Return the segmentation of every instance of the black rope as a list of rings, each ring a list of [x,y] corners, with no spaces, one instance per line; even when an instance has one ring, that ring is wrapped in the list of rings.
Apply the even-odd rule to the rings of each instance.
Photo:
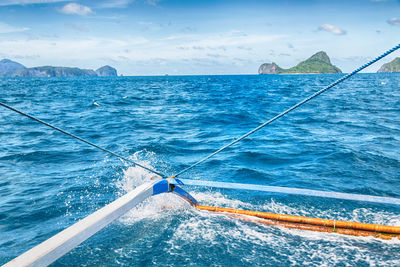
[[[391,53],[400,48],[400,43],[398,45],[387,51],[376,58],[372,60],[350,73],[337,80],[331,84],[308,97],[282,112],[271,119],[238,138],[207,156],[186,168],[179,172],[172,177],[177,177],[205,161],[224,150],[237,143],[250,135],[266,126],[290,112],[294,110],[307,102],[328,90],[333,87],[342,82],[369,66]]]
[[[117,154],[116,153],[104,148],[97,145],[82,138],[77,136],[57,127],[39,119],[14,108],[4,103],[0,102],[0,106],[2,106],[8,109],[26,117],[42,124],[62,133],[78,140],[98,149],[110,154],[123,160],[127,162],[131,163],[148,171],[158,175],[164,178],[167,176],[150,168],[144,166],[132,160]]]

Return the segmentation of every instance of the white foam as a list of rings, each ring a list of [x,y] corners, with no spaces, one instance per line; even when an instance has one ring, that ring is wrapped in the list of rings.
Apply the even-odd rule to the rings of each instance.
[[[148,199],[141,204],[130,211],[119,220],[123,223],[130,225],[144,219],[158,219],[177,211],[178,210],[187,209],[191,206],[179,197],[173,194],[164,194],[155,196]],[[123,178],[117,182],[117,186],[120,190],[121,195],[132,190],[138,186],[150,180],[155,175],[150,172],[138,166],[130,167],[123,171]],[[143,150],[135,153],[131,158],[131,159],[148,168],[153,168],[151,159],[154,159],[155,155],[154,153]],[[146,158],[148,160],[142,160],[142,158]]]
[[[120,221],[127,225],[132,225],[144,219],[154,220],[155,224],[159,220],[177,223],[171,236],[167,242],[166,253],[170,255],[182,254],[185,249],[192,246],[223,248],[228,254],[237,252],[244,248],[247,252],[242,255],[242,262],[253,264],[260,261],[263,256],[259,251],[267,248],[273,250],[273,255],[269,255],[270,259],[277,263],[281,259],[287,259],[292,265],[319,265],[323,266],[342,265],[349,266],[357,263],[371,265],[381,264],[383,259],[388,266],[400,266],[400,259],[391,257],[388,261],[382,254],[371,252],[371,248],[378,247],[392,251],[400,249],[400,240],[396,239],[388,240],[383,240],[370,237],[356,237],[330,233],[325,233],[277,227],[262,224],[227,216],[221,213],[215,213],[193,209],[181,198],[172,194],[162,194],[149,199],[123,217]],[[362,222],[396,225],[400,226],[400,218],[395,214],[389,212],[363,208],[334,210],[322,209],[318,206],[305,206],[300,203],[285,204],[275,200],[267,200],[263,203],[259,204],[248,203],[219,192],[207,191],[190,192],[201,204],[272,212],[305,216],[316,216],[329,219],[343,219]],[[124,172],[123,176],[118,185],[122,193],[127,192],[150,179],[153,175],[147,171],[137,167],[129,167]],[[151,168],[151,160],[145,161],[138,162]],[[141,158],[135,152],[134,159],[137,160]],[[142,156],[148,152],[140,152]]]
[[[123,175],[122,179],[117,182],[117,186],[121,191],[125,193],[130,191],[147,181],[149,181],[155,175],[150,172],[142,168],[137,166],[127,167],[127,169],[123,171]],[[153,168],[151,159],[155,157],[155,154],[151,152],[145,150],[141,150],[136,152],[129,158],[136,162],[142,165],[149,168]],[[148,160],[143,160],[144,157]]]

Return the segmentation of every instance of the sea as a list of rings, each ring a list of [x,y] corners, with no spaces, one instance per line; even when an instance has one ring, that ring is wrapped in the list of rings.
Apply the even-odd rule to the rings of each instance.
[[[320,75],[264,75],[85,78],[0,78],[0,101],[167,175],[172,175],[271,118],[292,105],[341,77],[343,73]],[[400,74],[366,74],[357,75],[337,86],[181,176],[181,178],[290,187],[400,198]],[[400,241],[315,232],[272,226],[219,214],[196,210],[174,194],[161,194],[148,199],[59,259],[51,266],[377,266],[400,266]],[[1,107],[0,108],[0,265],[7,262],[147,181],[155,175]],[[184,187],[203,205],[216,206],[331,219],[400,226],[400,206],[344,200],[251,191],[193,187]]]

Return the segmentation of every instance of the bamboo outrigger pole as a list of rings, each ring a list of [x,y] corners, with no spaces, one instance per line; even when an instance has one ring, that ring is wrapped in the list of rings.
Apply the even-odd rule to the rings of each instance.
[[[271,213],[236,209],[196,205],[196,209],[239,215],[245,215],[252,216],[259,219],[242,216],[240,217],[248,220],[271,225],[282,226],[286,228],[306,230],[321,232],[337,233],[342,234],[356,236],[373,236],[373,237],[387,240],[395,238],[400,239],[400,227],[396,226],[391,226],[344,221],[315,218]]]

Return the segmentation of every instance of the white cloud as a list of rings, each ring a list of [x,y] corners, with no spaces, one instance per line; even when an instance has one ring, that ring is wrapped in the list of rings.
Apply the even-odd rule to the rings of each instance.
[[[230,32],[212,35],[188,34],[173,35],[161,40],[170,41],[175,41],[179,42],[181,47],[202,47],[214,50],[229,47],[233,47],[255,45],[264,45],[269,42],[274,41],[278,39],[286,37],[286,35],[264,35],[256,34],[248,35],[240,31],[232,31]]]
[[[104,8],[126,8],[124,7],[130,6],[128,5],[134,1],[132,0],[109,0],[100,4],[99,7]]]
[[[0,34],[3,33],[22,32],[30,29],[26,27],[16,27],[3,23],[0,22]]]
[[[246,34],[236,31],[213,34],[196,34],[176,35],[169,38],[156,38],[148,39],[138,36],[126,36],[120,39],[102,38],[63,39],[55,38],[47,38],[31,40],[27,48],[25,39],[17,40],[0,40],[0,51],[12,58],[22,58],[26,59],[37,54],[37,58],[23,62],[27,65],[52,65],[75,66],[86,68],[96,68],[102,64],[112,64],[106,62],[111,62],[125,74],[138,74],[174,73],[173,66],[180,63],[181,68],[175,73],[212,73],[214,66],[217,66],[216,73],[223,73],[230,72],[245,73],[245,67],[251,69],[253,65],[257,65],[261,54],[265,53],[265,47],[280,44],[285,35],[270,35]],[[200,69],[186,69],[186,66],[193,66],[197,64],[204,66]],[[227,68],[232,65],[241,66],[242,70]],[[163,61],[165,65],[165,70],[159,69]],[[239,60],[246,59],[247,64]],[[138,66],[146,67],[141,70]],[[76,25],[64,25],[68,27]],[[136,66],[134,71],[132,66]]]
[[[82,15],[83,16],[93,13],[93,11],[89,7],[75,3],[70,3],[64,6],[59,10],[61,13],[68,14]]]
[[[387,23],[394,26],[400,26],[400,18],[392,18],[388,20]]]
[[[140,37],[129,37],[122,40],[103,38],[86,38],[78,40],[74,39],[43,39],[31,40],[29,43],[29,47],[26,46],[26,41],[22,39],[20,40],[0,40],[0,51],[5,54],[10,55],[28,56],[29,55],[39,55],[43,59],[48,60],[48,64],[53,64],[52,61],[82,60],[90,61],[105,56],[112,58],[118,58],[118,56],[125,54],[124,50],[129,48],[136,47],[140,49],[144,48],[148,41],[147,39]],[[140,58],[147,58],[140,55],[136,55]]]
[[[346,33],[346,31],[336,26],[329,24],[324,24],[320,26],[319,26],[318,30],[320,31],[324,31],[329,32],[335,35],[345,35]]]
[[[0,2],[0,6],[18,5],[38,4],[43,4],[61,2],[65,2],[69,0],[3,0]]]

